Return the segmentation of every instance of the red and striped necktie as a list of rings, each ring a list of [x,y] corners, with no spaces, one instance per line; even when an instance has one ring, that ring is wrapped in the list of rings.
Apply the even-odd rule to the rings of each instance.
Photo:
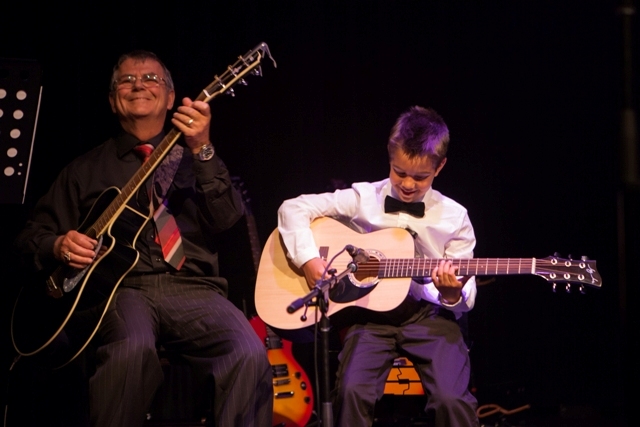
[[[166,262],[173,266],[176,270],[180,270],[186,259],[179,228],[174,217],[171,213],[168,207],[168,199],[161,200],[157,197],[152,197],[153,201],[151,205],[156,229],[156,242],[161,245],[163,256]],[[133,148],[141,158],[143,163],[147,161],[154,148],[151,144],[140,144]]]
[[[134,150],[136,153],[141,159],[144,164],[149,158],[151,154],[154,149],[154,145],[147,143],[142,143],[142,144],[135,145]]]

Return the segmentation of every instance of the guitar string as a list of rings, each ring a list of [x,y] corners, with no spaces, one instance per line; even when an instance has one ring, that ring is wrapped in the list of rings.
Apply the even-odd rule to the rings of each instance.
[[[555,273],[563,276],[568,273],[570,277],[581,275],[585,275],[588,264],[583,261],[578,261],[574,264],[555,263],[551,260],[527,258],[523,259],[513,258],[508,259],[502,258],[495,258],[477,259],[461,259],[453,260],[453,265],[459,268],[459,272],[471,275],[530,274],[536,274]],[[384,277],[414,277],[430,275],[431,271],[438,266],[443,259],[400,258],[388,260],[374,260],[369,263],[359,263],[355,273],[366,274],[370,276],[378,276],[382,272]],[[337,259],[334,263],[334,267],[348,269],[351,263]],[[536,271],[532,272],[535,261]],[[415,275],[410,273],[416,271]]]

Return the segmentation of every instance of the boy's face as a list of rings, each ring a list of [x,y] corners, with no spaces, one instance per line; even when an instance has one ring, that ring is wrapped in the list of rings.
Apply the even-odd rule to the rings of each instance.
[[[442,160],[439,166],[435,168],[431,159],[425,156],[409,159],[405,153],[401,150],[396,150],[390,161],[390,181],[400,200],[404,202],[417,202],[421,201],[426,193],[431,187],[434,179],[442,169],[446,162],[446,158]]]

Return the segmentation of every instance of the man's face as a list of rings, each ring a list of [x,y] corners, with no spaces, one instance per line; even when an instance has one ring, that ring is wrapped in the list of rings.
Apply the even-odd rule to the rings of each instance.
[[[155,119],[164,123],[167,111],[173,107],[175,92],[167,88],[164,82],[156,87],[144,87],[139,78],[144,74],[155,74],[162,78],[165,77],[162,67],[157,61],[150,59],[142,61],[129,58],[122,63],[115,75],[116,79],[121,76],[128,75],[136,76],[136,80],[133,86],[129,88],[116,86],[109,96],[112,111],[117,114],[121,121],[131,122],[141,119]]]
[[[446,158],[442,160],[439,166],[435,168],[431,159],[425,156],[409,159],[405,153],[401,150],[396,150],[391,159],[390,164],[390,181],[400,200],[404,202],[420,202],[428,190],[430,189],[434,179],[442,169],[446,162]]]

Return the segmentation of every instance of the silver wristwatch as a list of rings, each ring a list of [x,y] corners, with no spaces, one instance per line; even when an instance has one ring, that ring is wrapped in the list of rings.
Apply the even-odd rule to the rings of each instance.
[[[198,154],[197,153],[197,158],[202,161],[207,161],[211,159],[214,155],[215,151],[213,145],[209,143],[202,146]]]

